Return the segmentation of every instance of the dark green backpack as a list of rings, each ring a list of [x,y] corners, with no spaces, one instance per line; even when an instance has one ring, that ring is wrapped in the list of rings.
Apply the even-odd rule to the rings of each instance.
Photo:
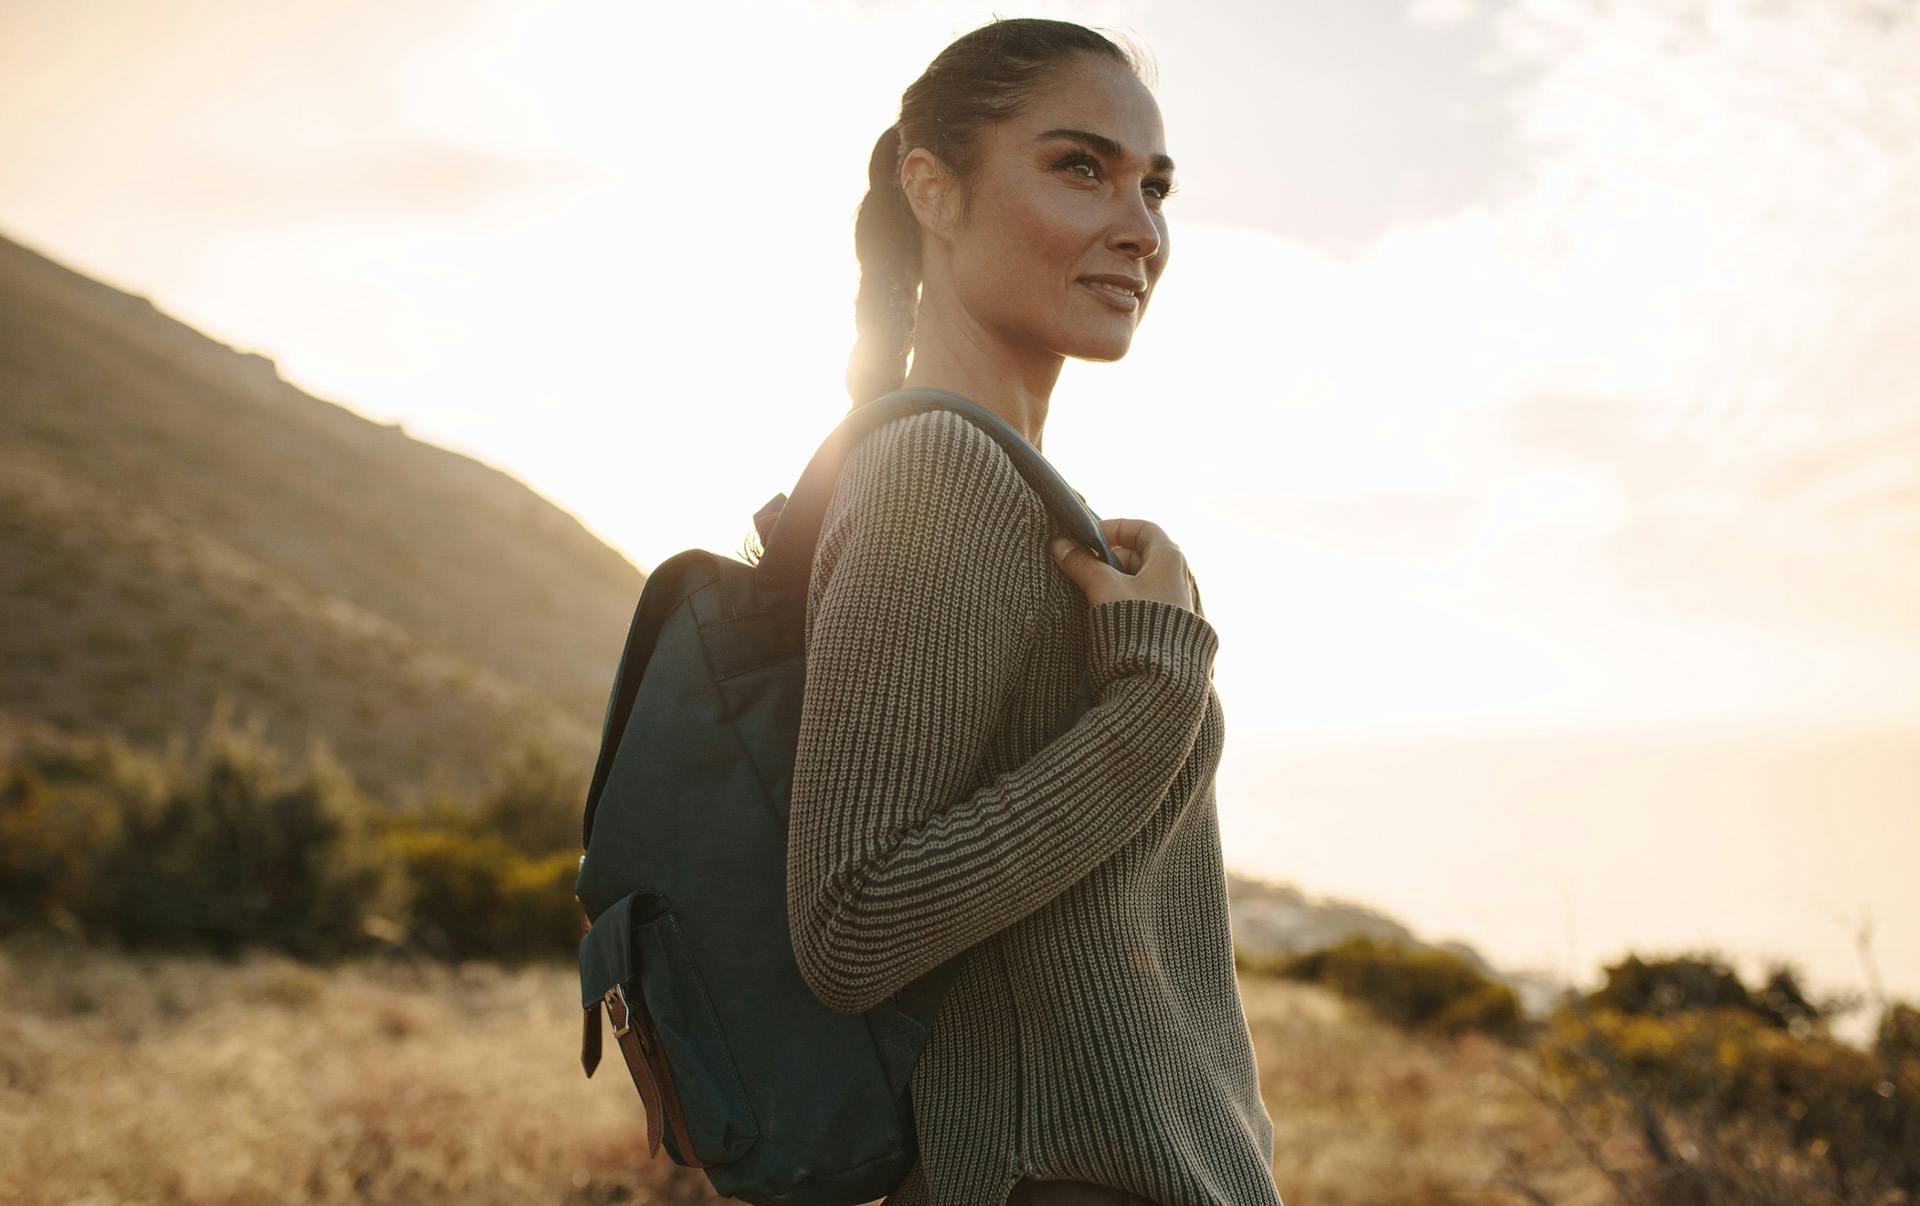
[[[674,555],[649,574],[636,609],[605,713],[602,740],[585,807],[577,895],[589,924],[578,952],[585,1017],[582,1062],[590,1077],[600,1057],[600,1010],[604,1004],[646,1110],[650,1156],[664,1143],[675,1163],[702,1168],[718,1194],[765,1206],[848,1206],[881,1198],[899,1185],[918,1154],[908,1081],[945,995],[964,964],[963,952],[862,1014],[837,1013],[818,1000],[799,974],[788,931],[785,860],[789,800],[803,689],[805,602],[814,548],[843,460],[862,436],[891,419],[931,409],[955,410],[994,436],[1064,530],[1120,568],[1091,511],[1014,428],[981,404],[945,390],[897,390],[849,413],[812,457],[789,499],[777,494],[755,517],[766,551],[754,566],[696,548]],[[1066,731],[1092,703],[1085,674],[1056,732]]]

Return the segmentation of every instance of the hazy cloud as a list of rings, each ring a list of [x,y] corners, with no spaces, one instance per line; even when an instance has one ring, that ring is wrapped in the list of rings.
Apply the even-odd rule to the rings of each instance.
[[[133,180],[153,203],[216,216],[224,224],[263,222],[280,223],[358,217],[401,217],[456,213],[481,206],[499,197],[532,190],[561,189],[591,182],[597,175],[589,165],[561,160],[535,162],[423,138],[383,138],[316,149],[261,147],[244,156],[233,149],[184,151],[164,166],[150,162],[151,178]]]

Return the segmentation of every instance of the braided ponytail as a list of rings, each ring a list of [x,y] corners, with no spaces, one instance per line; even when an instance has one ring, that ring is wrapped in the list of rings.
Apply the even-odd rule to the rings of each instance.
[[[908,353],[912,345],[921,274],[919,231],[899,179],[903,153],[897,123],[883,132],[875,144],[869,164],[869,190],[858,208],[855,226],[855,251],[862,272],[855,307],[858,337],[848,363],[845,382],[855,407],[900,387],[905,378]]]

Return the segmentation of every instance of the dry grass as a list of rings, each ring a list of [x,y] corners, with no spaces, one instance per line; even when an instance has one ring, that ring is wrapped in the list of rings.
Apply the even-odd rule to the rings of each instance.
[[[208,957],[127,955],[39,939],[0,946],[0,1200],[10,1203],[513,1202],[714,1202],[703,1176],[644,1156],[640,1103],[613,1049],[591,1082],[579,1073],[577,977],[565,963],[510,969],[478,962],[452,966],[364,958],[324,969],[261,953],[230,964]],[[1512,1055],[1487,1042],[1433,1043],[1382,1026],[1318,987],[1249,979],[1244,988],[1276,1134],[1275,1176],[1288,1205],[1537,1201],[1498,1183],[1512,1164],[1557,1204],[1600,1201],[1600,1186],[1545,1112],[1498,1071]]]
[[[200,956],[133,956],[47,943],[13,943],[0,952],[0,1201],[15,1203],[500,1202],[713,1201],[703,1177],[645,1157],[639,1100],[614,1051],[590,1082],[579,1073],[577,978],[564,963],[509,970],[486,964],[449,966],[361,960],[324,970],[263,953],[232,964]]]
[[[1535,1074],[1533,1059],[1477,1034],[1449,1041],[1412,1035],[1373,1018],[1361,1008],[1318,986],[1243,976],[1242,993],[1261,1071],[1263,1097],[1275,1127],[1275,1180],[1289,1206],[1350,1206],[1552,1202],[1559,1206],[1618,1201],[1571,1143],[1550,1111],[1521,1086]]]

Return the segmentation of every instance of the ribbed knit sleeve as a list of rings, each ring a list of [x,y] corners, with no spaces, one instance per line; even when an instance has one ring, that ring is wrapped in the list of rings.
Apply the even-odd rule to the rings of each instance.
[[[1207,710],[1217,633],[1203,616],[1168,603],[1132,599],[1091,607],[1086,655],[1095,704],[1076,724],[1016,769],[977,785],[989,741],[1027,664],[1047,575],[1061,573],[1047,551],[1046,510],[993,439],[957,414],[933,410],[888,422],[862,439],[845,464],[824,523],[809,596],[806,677],[792,787],[787,861],[789,928],[801,974],[824,1003],[845,1013],[866,1010],[938,964],[1041,908],[1114,853],[1153,815],[1193,746]]]

